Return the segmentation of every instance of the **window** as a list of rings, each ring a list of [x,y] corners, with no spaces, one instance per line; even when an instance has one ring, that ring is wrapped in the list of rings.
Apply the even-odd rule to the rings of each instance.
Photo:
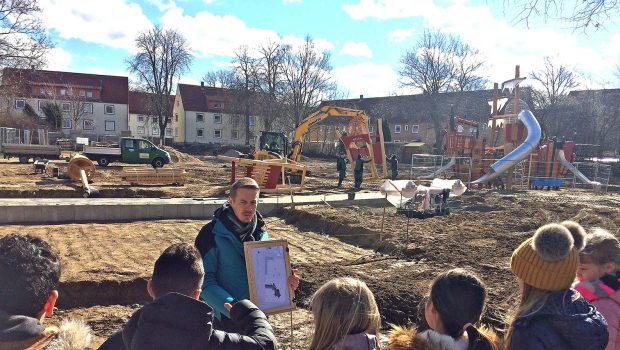
[[[411,130],[412,133],[419,133],[419,125],[412,125]]]
[[[115,131],[115,121],[105,121],[105,131]]]
[[[204,133],[204,129],[201,128],[196,130],[197,132],[197,137],[202,138]]]
[[[84,113],[87,113],[92,114],[93,112],[93,104],[91,103],[85,103],[82,109]]]
[[[137,129],[137,134],[142,135],[145,133],[145,127],[141,126],[138,126]]]
[[[159,118],[157,117],[152,117],[152,123],[154,124],[158,124]]]
[[[69,112],[71,109],[71,105],[72,104],[64,102],[66,103],[62,103],[62,111],[65,112]]]
[[[123,142],[123,147],[130,149],[132,149],[136,146],[134,146],[134,141],[136,140],[130,139],[124,139]]]
[[[220,115],[214,115],[214,123],[217,124],[222,124],[222,116]]]
[[[204,122],[204,115],[202,114],[196,114],[196,122]]]
[[[159,135],[159,127],[158,125],[154,125],[152,128],[152,135]]]
[[[174,136],[177,137],[178,137],[178,128],[175,128],[174,131]]]
[[[93,130],[94,128],[94,120],[90,119],[86,119],[84,120],[83,121],[83,130]]]
[[[45,95],[45,88],[40,88],[40,95]]]
[[[140,122],[144,122],[144,116],[142,115],[138,115],[137,117],[137,121]]]
[[[49,87],[46,91],[46,92],[48,96],[52,96],[53,94],[53,90],[50,88]]]
[[[16,99],[15,102],[15,108],[18,109],[24,109],[25,107],[25,100],[23,99]]]
[[[463,133],[464,129],[465,128],[461,125],[458,125],[457,128],[457,133]]]
[[[222,109],[223,107],[223,103],[221,102],[216,102],[213,104],[213,108],[216,109]]]
[[[398,134],[399,133],[401,133],[401,125],[395,125],[395,129],[394,132]]]
[[[405,131],[408,131],[408,125],[405,125],[404,127]]]
[[[249,126],[254,126],[256,122],[256,117],[254,116],[249,116],[249,123],[248,121]]]
[[[222,131],[220,130],[214,130],[214,138],[219,139],[223,138],[222,137]]]
[[[231,116],[231,120],[233,128],[235,128],[239,127],[239,117],[240,116],[235,115]]]
[[[43,100],[38,100],[38,108],[39,110],[43,110],[43,108],[47,103],[47,101]]]
[[[60,94],[61,96],[65,96],[67,92],[66,89],[62,88],[60,90]]]
[[[62,128],[65,129],[71,129],[72,127],[72,120],[69,118],[63,118],[62,123]]]
[[[91,98],[93,97],[93,92],[89,90],[89,91],[86,92],[86,97]]]
[[[369,133],[373,133],[374,131],[374,126],[369,126]]]
[[[175,114],[175,122],[178,122],[178,114]]]
[[[149,150],[151,148],[149,143],[146,141],[142,140],[138,140],[137,142],[138,146],[139,149],[144,150]]]
[[[166,137],[170,137],[172,134],[172,129],[168,128],[166,128],[165,131],[165,135]]]
[[[476,128],[472,127],[471,127],[469,131],[471,132],[469,133],[476,133]]]
[[[115,106],[113,105],[105,105],[104,109],[104,113],[107,114],[115,114]]]
[[[231,134],[231,138],[234,139],[239,139],[239,131],[237,130],[232,130]]]
[[[85,97],[85,92],[84,90],[80,90],[79,92],[79,96],[81,97]]]

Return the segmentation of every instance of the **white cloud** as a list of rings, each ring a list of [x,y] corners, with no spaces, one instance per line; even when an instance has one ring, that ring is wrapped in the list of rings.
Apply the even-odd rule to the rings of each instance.
[[[58,31],[60,37],[64,39],[78,39],[86,42],[100,44],[116,48],[126,49],[130,51],[134,51],[134,40],[139,32],[152,27],[152,24],[142,11],[141,7],[137,3],[129,4],[122,0],[92,1],[57,0],[42,0],[40,4],[43,9],[43,14],[42,18],[46,27]]]
[[[176,5],[174,1],[170,0],[166,2],[163,0],[145,0],[146,2],[151,4],[157,7],[162,12],[176,7]]]
[[[404,29],[398,29],[391,32],[387,34],[387,37],[390,42],[399,43],[400,43],[406,40],[416,31],[416,27],[410,27],[412,28]]]
[[[414,1],[400,0],[360,0],[359,4],[349,4],[343,5],[343,9],[352,19],[359,20],[370,18],[376,18],[382,20],[396,18],[406,18],[416,16],[422,16],[428,11],[436,7],[431,0],[418,0]]]
[[[376,64],[369,62],[364,63],[342,66],[334,68],[332,72],[336,82],[345,90],[349,92],[351,96],[363,95],[369,97],[385,96],[390,93],[394,92],[401,93],[407,93],[398,88],[398,75],[389,64]]]
[[[72,55],[68,52],[61,48],[52,48],[47,56],[47,64],[46,69],[53,70],[64,71],[68,70],[72,61]]]
[[[303,38],[288,35],[281,38],[275,31],[249,27],[239,18],[230,15],[218,16],[206,11],[199,12],[193,16],[184,14],[183,9],[177,7],[166,12],[160,19],[165,28],[177,29],[187,38],[194,53],[200,57],[217,56],[233,57],[235,50],[244,45],[253,48],[258,44],[270,41],[276,42],[280,41],[294,46],[303,42]],[[324,39],[316,38],[314,42],[318,51],[333,50],[333,44]]]
[[[193,78],[186,76],[184,76],[179,79],[178,83],[192,85],[200,85],[201,82]]]
[[[340,55],[348,55],[356,57],[366,57],[371,58],[373,54],[371,50],[365,42],[359,42],[347,41],[345,43],[340,51]]]
[[[595,80],[606,80],[618,59],[620,52],[620,36],[616,35],[611,41],[601,47],[588,47],[578,43],[577,38],[578,33],[545,27],[527,29],[514,26],[506,20],[495,18],[487,5],[470,5],[465,1],[453,1],[447,8],[434,4],[432,0],[412,1],[383,0],[361,0],[356,4],[342,6],[350,17],[357,20],[372,18],[382,20],[417,17],[423,18],[425,28],[441,28],[442,32],[458,35],[467,43],[480,50],[487,59],[487,66],[485,73],[493,81],[501,82],[512,77],[515,65],[521,65],[521,76],[526,76],[530,71],[542,69],[544,56],[557,56],[557,61],[568,67],[575,67],[584,71]],[[403,34],[408,29],[401,29],[402,32],[392,31],[387,38],[396,40],[400,38],[397,34]]]

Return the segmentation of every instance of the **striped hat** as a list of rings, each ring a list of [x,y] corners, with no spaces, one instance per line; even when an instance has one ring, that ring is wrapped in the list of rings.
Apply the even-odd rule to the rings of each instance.
[[[539,289],[550,291],[557,291],[570,288],[574,280],[579,262],[579,252],[583,247],[585,232],[579,224],[571,221],[566,221],[561,224],[548,224],[539,228],[532,237],[523,242],[513,253],[511,259],[511,269],[514,274],[526,283]]]

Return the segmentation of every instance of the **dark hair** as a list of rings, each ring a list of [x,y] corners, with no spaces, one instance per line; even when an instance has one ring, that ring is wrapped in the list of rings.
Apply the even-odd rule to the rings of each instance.
[[[463,328],[466,324],[471,323],[465,330],[468,335],[469,343],[468,350],[492,350],[496,348],[489,339],[479,332],[477,328],[473,326],[480,318],[483,312],[487,295],[484,283],[474,274],[468,271],[461,269],[453,269],[442,273],[435,279],[431,287],[430,298],[441,319],[445,332],[453,338],[458,339],[463,333]]]
[[[167,293],[174,292],[186,295],[190,295],[196,288],[200,288],[204,277],[204,270],[200,255],[194,246],[187,243],[178,243],[170,246],[162,253],[155,263],[151,283],[152,290],[156,298],[162,296]]]
[[[22,315],[36,318],[42,310],[52,292],[58,288],[61,270],[60,259],[57,253],[50,244],[39,238],[28,235],[11,234],[0,238],[0,309],[11,315]]]

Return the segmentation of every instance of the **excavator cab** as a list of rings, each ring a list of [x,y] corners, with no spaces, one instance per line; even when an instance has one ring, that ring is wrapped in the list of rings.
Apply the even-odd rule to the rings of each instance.
[[[256,141],[254,157],[253,158],[258,160],[273,159],[283,159],[288,153],[288,142],[287,138],[283,133],[263,131],[260,136]]]

